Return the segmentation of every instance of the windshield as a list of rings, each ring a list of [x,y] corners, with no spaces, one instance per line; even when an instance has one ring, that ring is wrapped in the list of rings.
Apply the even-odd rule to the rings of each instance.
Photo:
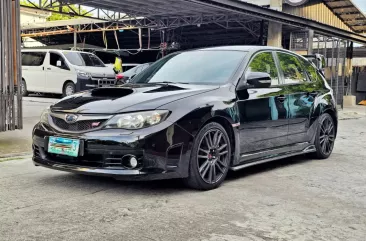
[[[146,83],[169,82],[176,83],[199,84],[222,84],[228,81],[234,73],[245,56],[247,52],[237,51],[217,51],[203,50],[201,51],[194,51],[172,54],[156,62],[140,74],[135,77],[133,81],[135,83]]]
[[[103,67],[105,67],[104,63],[95,55],[90,53],[72,52],[63,52],[67,59],[72,65],[81,66]]]

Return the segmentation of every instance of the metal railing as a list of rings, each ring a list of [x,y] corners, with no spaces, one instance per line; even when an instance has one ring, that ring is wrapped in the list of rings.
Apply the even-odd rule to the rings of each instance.
[[[314,53],[322,54],[326,59],[325,72],[326,77],[329,84],[332,88],[338,106],[343,107],[343,97],[346,93],[346,82],[350,80],[349,74],[346,70],[347,48],[350,44],[349,41],[342,39],[330,36],[326,36],[321,34],[315,34],[312,40],[309,39],[308,31],[301,31],[292,33],[291,32],[290,43],[290,50],[294,51],[307,52],[309,48],[309,44],[313,43],[311,47],[313,55]]]
[[[20,17],[20,7],[19,0],[5,1],[1,0],[0,3],[0,132],[18,129],[22,129],[22,107],[21,84],[21,62]]]

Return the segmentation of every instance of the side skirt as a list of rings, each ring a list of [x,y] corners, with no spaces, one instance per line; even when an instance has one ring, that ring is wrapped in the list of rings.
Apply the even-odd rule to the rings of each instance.
[[[273,161],[290,157],[315,152],[316,150],[314,145],[310,145],[312,146],[309,146],[303,150],[299,152],[292,152],[278,155],[273,157],[262,159],[253,161],[249,163],[245,163],[237,166],[230,167],[231,170],[236,171],[252,166],[256,165]]]

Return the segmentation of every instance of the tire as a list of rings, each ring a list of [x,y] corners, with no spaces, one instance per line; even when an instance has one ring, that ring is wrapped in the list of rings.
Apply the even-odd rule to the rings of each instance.
[[[23,79],[21,83],[21,87],[20,89],[22,96],[26,97],[27,95],[28,97],[29,93],[27,90],[27,86],[25,80]]]
[[[229,137],[225,129],[219,124],[215,122],[211,122],[203,127],[195,138],[190,159],[189,168],[189,176],[185,180],[186,185],[192,188],[200,190],[210,190],[219,187],[225,179],[229,169],[231,157],[231,146]]]
[[[76,89],[75,84],[73,82],[69,82],[64,86],[63,93],[63,97],[66,97],[71,95],[75,93]]]
[[[316,136],[315,141],[315,145],[316,151],[313,156],[314,157],[320,159],[327,159],[331,154],[333,150],[336,137],[336,127],[333,118],[327,113],[323,113],[319,118]]]

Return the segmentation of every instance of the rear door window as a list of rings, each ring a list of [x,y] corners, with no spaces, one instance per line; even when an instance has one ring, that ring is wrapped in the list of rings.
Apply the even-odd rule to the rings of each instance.
[[[318,77],[318,72],[315,66],[313,66],[312,62],[310,62],[304,59],[300,58],[301,62],[302,62],[305,69],[311,81],[318,81],[319,75]]]
[[[284,77],[284,83],[287,84],[297,84],[307,82],[306,74],[305,73],[302,65],[300,61],[297,56],[290,54],[286,53],[278,52],[278,58],[280,63],[280,67],[283,73]]]
[[[22,52],[22,65],[25,66],[39,66],[43,65],[46,54],[45,52]]]

